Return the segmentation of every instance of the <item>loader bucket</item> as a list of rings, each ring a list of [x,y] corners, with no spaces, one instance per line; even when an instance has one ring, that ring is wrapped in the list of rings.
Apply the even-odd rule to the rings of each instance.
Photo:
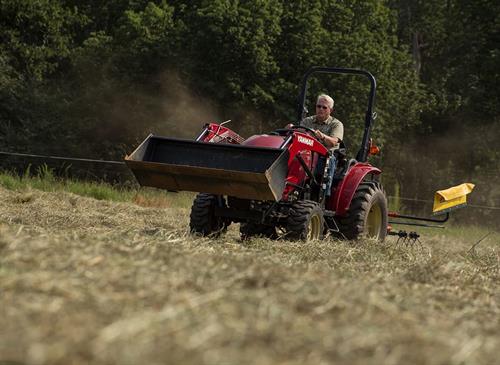
[[[171,190],[182,190],[232,196],[245,199],[266,200],[280,200],[284,189],[287,174],[288,150],[227,144],[218,144],[168,138],[150,135],[133,153],[125,158],[125,162],[132,171],[141,185]]]

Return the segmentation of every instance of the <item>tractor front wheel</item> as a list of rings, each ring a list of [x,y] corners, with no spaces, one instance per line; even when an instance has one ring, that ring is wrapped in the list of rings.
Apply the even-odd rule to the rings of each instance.
[[[286,224],[286,237],[293,240],[298,240],[309,241],[323,239],[324,229],[324,216],[322,208],[314,201],[305,200],[294,203],[289,212]]]
[[[348,239],[371,238],[379,241],[383,241],[387,234],[388,215],[387,200],[384,190],[378,182],[365,182],[360,184],[352,200],[347,216],[338,219],[340,232]]]
[[[193,202],[190,217],[190,229],[191,233],[204,236],[213,235],[218,236],[222,232],[226,230],[228,224],[225,220],[215,215],[215,208],[218,206],[225,206],[225,202],[224,198],[213,194],[199,193]]]

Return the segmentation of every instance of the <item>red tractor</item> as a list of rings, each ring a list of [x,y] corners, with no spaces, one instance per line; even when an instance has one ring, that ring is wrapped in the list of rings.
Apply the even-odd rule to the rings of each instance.
[[[282,235],[287,239],[303,240],[322,239],[327,231],[348,239],[368,237],[383,241],[387,233],[388,216],[386,195],[378,179],[381,170],[366,162],[371,149],[370,134],[374,119],[373,109],[376,87],[376,80],[369,72],[361,70],[323,67],[315,67],[307,71],[302,82],[297,125],[289,129],[279,129],[267,134],[255,135],[245,140],[222,124],[208,123],[196,140],[182,140],[151,135],[125,160],[141,185],[178,191],[183,190],[199,192],[194,200],[190,217],[190,228],[193,233],[204,235],[217,235],[225,231],[226,227],[232,223],[240,223],[240,230],[243,238],[259,235],[273,238]],[[312,130],[299,124],[304,117],[307,83],[310,76],[318,73],[335,73],[360,75],[368,78],[370,85],[364,132],[360,147],[355,158],[347,158],[344,147],[334,151],[326,149],[316,138]],[[334,173],[330,173],[333,156],[337,161]]]

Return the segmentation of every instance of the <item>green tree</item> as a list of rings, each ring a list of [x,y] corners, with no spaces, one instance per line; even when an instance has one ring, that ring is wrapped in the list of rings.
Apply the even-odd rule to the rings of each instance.
[[[422,97],[421,89],[415,73],[410,66],[411,59],[407,54],[405,46],[400,46],[397,36],[397,17],[380,1],[352,1],[347,4],[342,2],[309,0],[284,4],[284,11],[281,23],[283,30],[278,44],[277,59],[281,66],[280,75],[282,80],[279,99],[281,105],[286,105],[292,113],[289,117],[295,118],[296,106],[284,100],[296,100],[289,95],[296,95],[298,83],[303,72],[309,67],[326,65],[331,66],[366,69],[375,75],[379,84],[376,108],[379,115],[375,135],[379,142],[398,137],[407,126],[418,124],[418,103]],[[363,129],[364,112],[367,104],[368,84],[367,80],[350,76],[342,77],[322,76],[310,86],[311,94],[322,92],[330,93],[336,101],[337,116],[346,123],[350,146],[357,145]],[[315,101],[310,99],[310,106]]]
[[[280,32],[279,21],[282,9],[280,2],[265,0],[255,0],[242,2],[231,0],[219,0],[215,1],[201,1],[192,5],[192,12],[187,15],[186,23],[197,25],[188,29],[185,43],[188,59],[188,69],[199,88],[203,91],[211,94],[223,105],[231,105],[230,110],[235,110],[237,105],[258,108],[272,105],[274,98],[269,88],[278,69],[273,53],[273,48]]]
[[[219,107],[220,115],[240,122],[239,128],[258,124],[262,130],[277,127],[295,118],[298,87],[303,72],[312,65],[364,68],[372,72],[379,82],[377,138],[382,141],[398,136],[407,126],[416,124],[421,91],[410,62],[411,58],[399,44],[396,35],[396,16],[385,4],[375,0],[344,2],[329,0],[307,0],[292,2],[261,0],[242,1],[228,0],[183,2],[177,1],[116,0],[104,2],[67,0],[59,2],[46,2],[42,7],[47,13],[56,5],[61,13],[73,14],[73,21],[68,21],[65,46],[58,51],[52,73],[47,74],[45,94],[63,95],[63,107],[53,108],[63,113],[69,129],[80,136],[86,153],[88,148],[114,153],[113,145],[128,143],[146,129],[159,124],[162,116],[162,97],[169,97],[161,73],[173,70],[201,97],[207,94]],[[313,81],[311,92],[325,91],[333,94],[337,102],[337,113],[348,126],[350,140],[357,143],[362,130],[367,91],[366,80],[345,78],[321,78]],[[28,72],[8,61],[12,71],[23,77]],[[96,133],[103,143],[84,143],[85,139],[94,142]],[[53,20],[46,17],[40,21],[42,25]],[[13,13],[22,11],[16,8]]]
[[[0,62],[3,71],[0,80],[0,143],[8,148],[26,149],[34,136],[44,135],[49,140],[43,141],[35,139],[31,148],[36,149],[41,143],[50,143],[50,135],[43,132],[61,124],[59,95],[53,93],[54,89],[46,89],[49,78],[57,78],[67,69],[72,46],[74,30],[85,22],[85,18],[78,13],[77,9],[64,8],[59,1],[13,1],[5,0],[0,2]]]

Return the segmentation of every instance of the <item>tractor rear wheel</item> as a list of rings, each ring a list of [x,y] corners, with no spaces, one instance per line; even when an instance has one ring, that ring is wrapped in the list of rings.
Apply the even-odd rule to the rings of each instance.
[[[250,222],[246,223],[240,223],[240,229],[241,239],[244,240],[248,239],[252,237],[261,236],[266,238],[275,239],[277,238],[276,227]]]
[[[286,222],[286,237],[293,240],[298,240],[309,241],[323,239],[324,231],[324,216],[323,211],[319,204],[313,201],[305,200],[294,203],[289,212],[289,215]]]
[[[352,200],[347,216],[338,219],[340,232],[348,239],[371,238],[379,241],[383,241],[387,234],[388,214],[386,193],[378,182],[362,182],[359,186]]]
[[[225,206],[225,202],[224,198],[213,194],[200,193],[195,198],[191,209],[190,220],[190,229],[191,233],[198,234],[204,236],[213,235],[218,236],[222,232],[226,230],[228,224],[224,219],[215,215],[215,208],[218,206]]]

